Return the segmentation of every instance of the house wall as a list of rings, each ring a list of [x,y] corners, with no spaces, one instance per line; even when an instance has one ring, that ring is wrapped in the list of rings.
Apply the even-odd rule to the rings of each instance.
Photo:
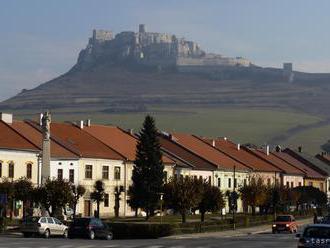
[[[58,160],[52,159],[50,163],[50,178],[58,178],[58,169],[62,169],[63,171],[63,179],[68,180],[69,180],[69,173],[70,169],[73,169],[74,171],[74,183],[77,184],[78,184],[79,180],[79,161],[77,160]]]
[[[305,178],[304,182],[304,186],[312,186],[319,189],[324,192],[325,192],[326,188],[326,184],[325,180],[309,179]]]
[[[6,178],[8,178],[9,168],[9,164],[12,162],[14,165],[14,176],[13,180],[16,180],[27,176],[27,164],[32,164],[32,176],[31,180],[34,185],[37,185],[38,181],[38,160],[37,153],[35,152],[16,151],[12,150],[6,150],[2,149],[1,151],[0,149],[0,163],[2,164],[1,179],[2,180]]]
[[[103,217],[114,216],[114,210],[115,198],[114,194],[116,186],[125,186],[125,162],[117,160],[95,159],[90,159],[84,158],[79,160],[79,184],[83,185],[86,189],[86,193],[79,201],[77,209],[82,216],[86,216],[86,211],[87,203],[84,201],[90,201],[90,215],[94,215],[94,210],[96,210],[96,203],[90,200],[90,193],[94,191],[93,186],[97,180],[103,180],[105,188],[105,193],[109,195],[109,205],[110,206],[106,207],[104,201],[100,205],[100,216]],[[122,192],[119,212],[121,216],[126,215],[125,200]],[[102,179],[102,170],[103,166],[109,166],[109,179]],[[86,178],[85,173],[86,169],[86,165],[92,165],[92,179]],[[114,177],[114,173],[115,167],[120,167],[120,179],[116,180]]]
[[[304,181],[303,176],[284,175],[283,176],[283,186],[287,186],[287,183],[289,183],[289,187],[295,187],[302,186],[304,185]]]

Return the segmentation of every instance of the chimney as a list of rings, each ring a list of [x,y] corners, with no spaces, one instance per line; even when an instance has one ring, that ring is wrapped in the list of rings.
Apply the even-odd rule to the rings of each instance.
[[[268,156],[270,152],[269,149],[269,145],[267,145],[266,148],[266,155]]]
[[[6,123],[11,125],[13,122],[13,114],[5,113],[0,112],[0,120]]]
[[[241,146],[239,142],[237,145],[237,150],[239,151],[240,150],[240,146]]]
[[[87,119],[86,122],[86,126],[89,127],[91,126],[91,119]]]
[[[299,146],[298,148],[298,152],[301,153],[302,153],[302,146]]]
[[[43,113],[40,113],[39,120],[39,124],[41,128],[42,126]]]
[[[80,129],[83,129],[84,127],[84,121],[82,119],[80,122]]]
[[[212,142],[212,146],[215,147],[215,140],[213,138]]]

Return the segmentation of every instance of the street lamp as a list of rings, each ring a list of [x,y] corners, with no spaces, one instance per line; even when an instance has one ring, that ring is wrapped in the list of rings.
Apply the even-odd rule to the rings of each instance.
[[[160,193],[160,211],[161,209],[160,216],[160,224],[162,224],[163,210],[163,199],[164,193]]]

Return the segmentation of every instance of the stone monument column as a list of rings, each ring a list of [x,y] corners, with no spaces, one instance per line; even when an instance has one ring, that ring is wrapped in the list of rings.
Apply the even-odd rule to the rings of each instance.
[[[41,121],[42,127],[43,140],[42,145],[42,157],[41,176],[41,183],[43,184],[50,176],[50,162],[51,158],[50,147],[50,129],[51,119],[51,115],[48,111],[44,113]]]

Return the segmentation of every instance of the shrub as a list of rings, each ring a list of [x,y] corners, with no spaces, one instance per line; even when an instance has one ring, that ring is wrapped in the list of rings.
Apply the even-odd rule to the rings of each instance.
[[[114,236],[115,239],[149,239],[162,237],[167,236],[173,234],[173,229],[171,225],[169,224],[165,224],[143,223],[120,223],[114,222],[116,223],[108,223],[108,226],[112,229]]]

